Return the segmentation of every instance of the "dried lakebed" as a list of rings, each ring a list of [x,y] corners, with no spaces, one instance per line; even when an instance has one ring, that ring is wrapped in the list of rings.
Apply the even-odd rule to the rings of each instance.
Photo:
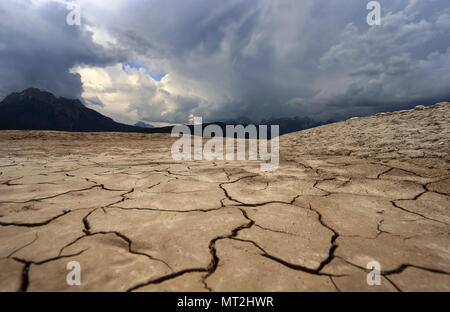
[[[280,137],[281,166],[274,172],[261,172],[258,161],[207,161],[175,162],[170,157],[171,144],[176,140],[162,134],[72,133],[37,131],[0,131],[0,291],[450,291],[450,103],[443,103],[430,107],[355,119]],[[366,264],[374,260],[381,264],[381,286],[368,286]],[[81,286],[68,286],[66,264],[75,260],[81,264]]]

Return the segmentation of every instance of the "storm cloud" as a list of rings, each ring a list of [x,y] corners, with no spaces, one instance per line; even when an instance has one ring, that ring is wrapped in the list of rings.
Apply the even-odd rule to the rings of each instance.
[[[448,0],[381,0],[382,17],[380,26],[369,26],[366,22],[368,0],[302,0],[238,0],[216,1],[206,0],[94,1],[80,0],[82,22],[81,26],[66,25],[67,7],[60,1],[36,0],[31,1],[2,1],[0,5],[0,96],[32,86],[48,90],[62,96],[81,97],[87,105],[119,121],[132,123],[138,120],[176,122],[186,122],[192,113],[207,120],[223,120],[243,116],[258,120],[265,118],[297,115],[323,119],[367,115],[377,112],[408,108],[418,104],[430,104],[450,98],[450,7]]]

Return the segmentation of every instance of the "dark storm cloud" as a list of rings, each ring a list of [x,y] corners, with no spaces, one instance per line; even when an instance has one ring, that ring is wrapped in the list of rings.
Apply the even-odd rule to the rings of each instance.
[[[69,12],[64,5],[56,2],[47,2],[35,6],[32,1],[2,1],[0,15],[0,97],[4,97],[8,93],[21,90],[30,87],[36,87],[50,91],[62,96],[75,98],[80,97],[82,90],[82,84],[79,75],[68,72],[74,65],[83,64],[97,66],[104,66],[124,59],[124,54],[118,50],[111,52],[92,42],[92,34],[80,27],[67,25],[66,16]]]
[[[437,99],[449,98],[450,75],[442,71],[450,62],[449,43],[449,2],[444,0],[409,1],[405,0],[381,1],[382,11],[382,25],[378,27],[369,27],[366,22],[368,1],[354,0],[344,1],[286,1],[188,1],[153,1],[147,4],[129,5],[123,8],[128,16],[135,16],[134,34],[140,49],[143,42],[150,42],[145,51],[152,57],[165,59],[168,72],[174,71],[187,80],[196,80],[209,87],[213,81],[218,93],[225,90],[221,103],[196,109],[189,106],[192,112],[214,119],[224,116],[233,117],[244,115],[255,118],[297,114],[309,114],[323,118],[342,118],[348,116],[407,107],[420,102],[430,104]],[[126,21],[116,27],[118,38],[125,38],[130,26]],[[128,45],[134,43],[124,39]]]
[[[83,27],[73,28],[65,25],[65,8],[52,4],[24,9],[26,13],[13,17],[10,5],[0,4],[3,11],[0,34],[0,65],[7,69],[0,74],[2,89],[22,89],[18,85],[33,84],[67,95],[79,95],[83,87],[78,76],[67,71],[77,64],[86,64],[93,67],[101,67],[118,62],[137,60],[154,72],[169,73],[170,85],[145,85],[141,89],[131,88],[118,83],[114,88],[117,93],[135,90],[141,94],[131,99],[126,113],[136,112],[140,119],[183,122],[191,114],[203,116],[207,120],[227,119],[244,115],[256,119],[281,116],[304,115],[322,119],[371,114],[375,112],[408,108],[418,104],[431,104],[436,101],[450,99],[450,6],[448,0],[380,0],[382,11],[382,26],[369,27],[366,22],[368,0],[337,0],[238,0],[216,1],[207,0],[95,1],[79,0],[83,10],[83,22],[106,29],[117,41],[117,45],[106,50],[92,42],[92,37]],[[22,26],[30,18],[36,21],[35,26]]]

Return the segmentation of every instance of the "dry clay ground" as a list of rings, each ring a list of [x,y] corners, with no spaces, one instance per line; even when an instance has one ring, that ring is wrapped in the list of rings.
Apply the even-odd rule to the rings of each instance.
[[[173,139],[166,135],[122,134],[94,134],[12,131],[0,131],[0,291],[418,291],[450,291],[450,142],[450,103],[442,103],[431,107],[350,120],[284,136],[280,138],[281,161],[279,170],[269,173],[260,172],[258,161],[219,161],[175,162],[169,157]],[[381,264],[381,286],[369,286],[366,281],[368,271],[365,265],[374,260]],[[77,260],[81,266],[81,286],[68,286],[66,264]]]

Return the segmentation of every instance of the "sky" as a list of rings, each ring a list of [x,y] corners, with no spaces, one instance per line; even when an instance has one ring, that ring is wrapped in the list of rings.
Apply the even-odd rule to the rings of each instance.
[[[64,97],[81,99],[85,105],[120,122],[132,124],[140,120],[173,123],[186,123],[192,115],[203,117],[205,121],[225,120],[244,116],[257,121],[273,117],[308,116],[317,120],[339,119],[410,108],[422,104],[427,105],[450,100],[450,0],[381,0],[381,25],[369,26],[367,20],[367,0],[76,0],[80,7],[81,25],[67,25],[67,16],[71,11],[64,0],[1,0],[0,5],[0,97],[31,87],[36,87]]]

